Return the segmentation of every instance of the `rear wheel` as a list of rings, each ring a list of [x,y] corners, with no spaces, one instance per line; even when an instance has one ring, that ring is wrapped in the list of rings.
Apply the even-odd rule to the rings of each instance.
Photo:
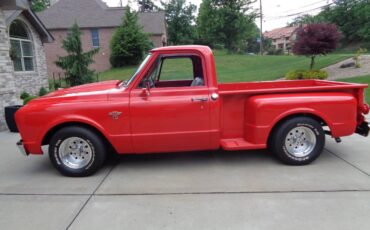
[[[325,134],[320,123],[314,119],[307,117],[296,117],[288,120],[279,125],[273,133],[269,145],[270,150],[283,162],[290,165],[305,165],[310,163],[316,159],[322,152],[325,144]]]
[[[105,160],[106,156],[106,147],[100,136],[88,129],[82,127],[74,126],[64,128],[56,132],[51,139],[49,147],[49,157],[54,166],[64,175],[77,177],[88,176],[96,172],[101,167]]]

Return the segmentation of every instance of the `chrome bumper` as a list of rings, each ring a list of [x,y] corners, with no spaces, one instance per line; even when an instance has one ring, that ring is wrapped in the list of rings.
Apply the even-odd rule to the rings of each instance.
[[[22,155],[27,156],[28,156],[28,154],[24,147],[23,142],[22,140],[21,140],[16,143],[16,144],[19,149],[19,151],[20,151]]]

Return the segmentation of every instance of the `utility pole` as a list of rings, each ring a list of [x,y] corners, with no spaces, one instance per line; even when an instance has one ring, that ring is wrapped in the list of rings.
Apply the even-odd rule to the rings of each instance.
[[[260,0],[260,55],[263,55],[263,13],[262,4],[262,0]]]

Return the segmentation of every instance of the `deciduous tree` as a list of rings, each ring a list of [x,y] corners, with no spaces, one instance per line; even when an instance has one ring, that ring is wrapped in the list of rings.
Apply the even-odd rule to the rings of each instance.
[[[251,5],[255,0],[204,0],[201,5],[198,18],[198,32],[201,40],[211,45],[221,44],[230,51],[244,50],[248,40],[252,34],[251,32],[255,29],[254,20],[256,18],[256,14]]]
[[[173,45],[188,44],[192,44],[196,36],[195,23],[195,13],[197,8],[196,5],[189,3],[187,5],[185,0],[170,0],[166,2],[163,1],[161,2],[164,7],[165,12],[166,16],[166,20],[168,27],[168,34],[169,38],[168,39],[169,43]]]
[[[370,0],[334,0],[334,4],[327,8],[318,15],[324,17],[325,21],[335,24],[338,26],[344,37],[344,42],[349,43],[356,42],[354,43],[362,42],[366,42],[370,43]]]
[[[338,30],[336,25],[332,24],[309,24],[298,29],[297,34],[297,39],[293,46],[293,53],[297,55],[303,55],[307,56],[311,58],[310,69],[312,70],[314,66],[316,56],[321,55],[325,55],[331,52],[336,49],[338,42],[340,38],[340,33]]]

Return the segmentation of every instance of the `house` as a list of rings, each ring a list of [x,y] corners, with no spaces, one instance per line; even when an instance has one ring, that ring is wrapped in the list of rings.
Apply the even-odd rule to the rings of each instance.
[[[19,95],[24,91],[36,95],[41,87],[48,87],[48,83],[45,54],[44,49],[44,44],[53,41],[53,37],[47,30],[35,13],[29,9],[29,1],[25,0],[1,0],[0,3],[0,130],[5,130],[4,106],[19,104]]]
[[[68,30],[76,21],[83,33],[81,37],[84,50],[89,50],[93,48],[100,48],[99,53],[93,57],[95,62],[89,67],[99,72],[107,70],[111,68],[109,60],[110,54],[110,41],[113,34],[117,27],[122,23],[122,19],[126,8],[116,7],[108,7],[105,3],[100,0],[60,0],[53,4],[47,9],[37,14],[53,36],[56,42],[45,45],[49,78],[53,75],[63,73],[63,71],[53,63],[56,61],[58,56],[63,56],[67,53],[61,48],[63,39],[67,36]],[[166,41],[166,28],[164,12],[145,12],[139,14],[139,22],[143,27],[144,32],[149,34],[154,47],[158,47],[163,46]]]
[[[292,45],[292,44],[296,38],[296,34],[297,30],[299,27],[294,26],[292,27],[288,27],[278,28],[264,33],[264,37],[271,40],[272,42],[273,47],[277,50],[282,50],[286,53],[289,53],[291,49]]]

